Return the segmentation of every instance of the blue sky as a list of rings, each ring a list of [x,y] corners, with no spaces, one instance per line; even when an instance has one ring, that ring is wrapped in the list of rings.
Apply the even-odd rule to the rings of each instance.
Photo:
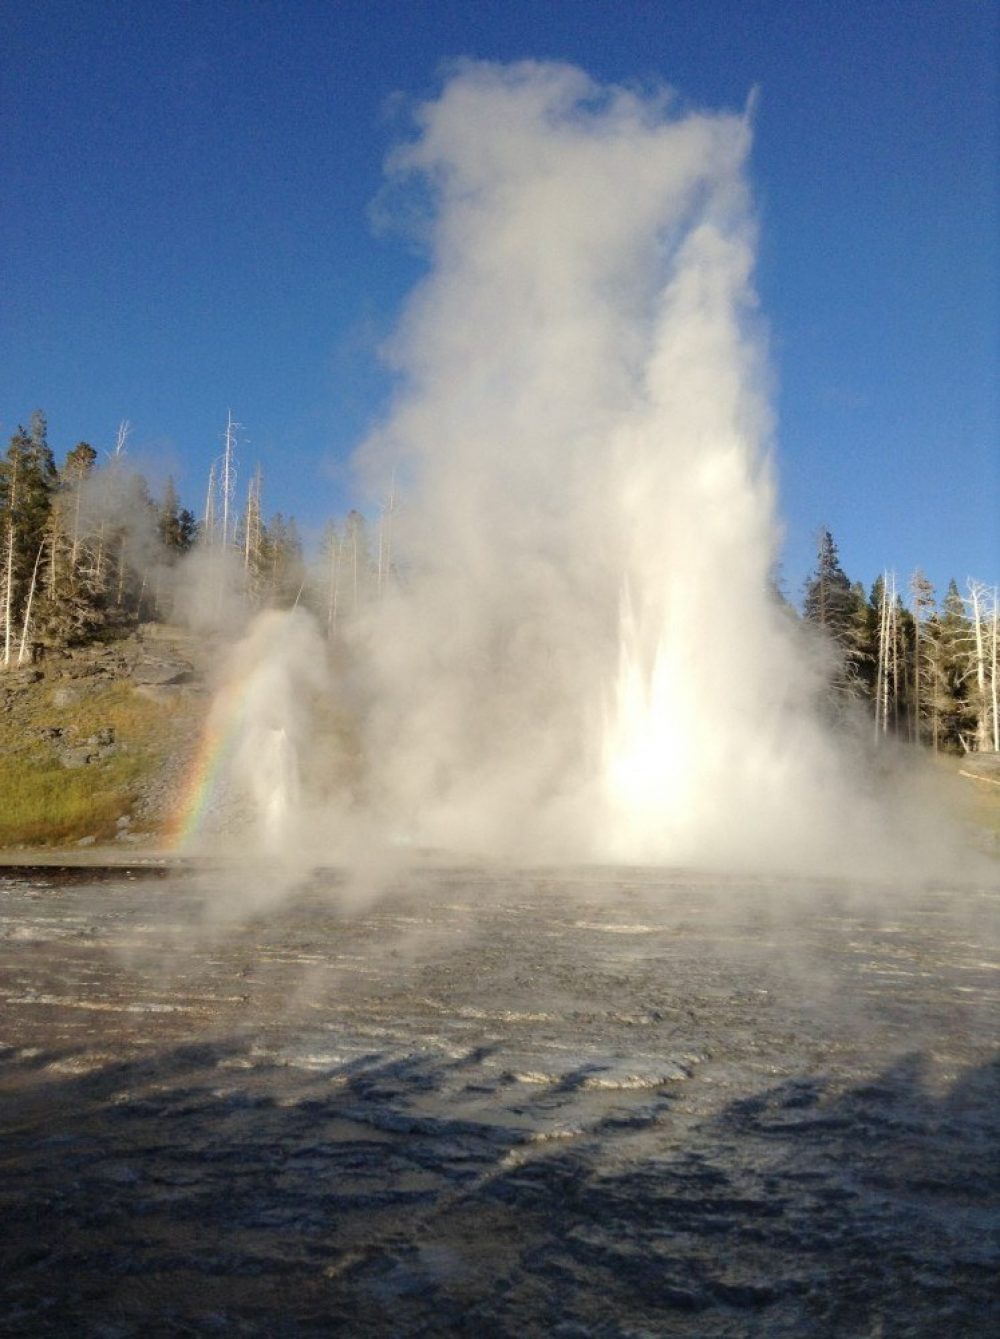
[[[419,254],[371,225],[385,154],[407,131],[406,106],[437,91],[441,62],[451,57],[568,59],[601,81],[666,81],[693,107],[741,109],[752,86],[760,89],[751,172],[762,225],[758,283],[777,381],[778,453],[786,589],[797,597],[820,524],[832,528],[848,575],[869,584],[885,564],[904,576],[919,563],[941,588],[950,576],[1000,579],[1000,6],[976,1],[768,0],[284,0],[158,0],[9,0],[0,14],[0,283],[0,435],[3,441],[40,405],[58,458],[80,438],[110,449],[119,419],[132,421],[131,455],[154,479],[173,472],[186,503],[197,510],[230,406],[244,427],[243,469],[263,463],[266,509],[295,514],[306,535],[354,500],[348,455],[382,409],[389,387],[376,353],[422,267]]]

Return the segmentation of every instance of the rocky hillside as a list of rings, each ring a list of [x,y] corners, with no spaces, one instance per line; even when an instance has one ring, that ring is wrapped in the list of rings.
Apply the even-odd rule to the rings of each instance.
[[[210,669],[217,647],[178,629],[149,623],[124,640],[50,653],[38,664],[0,674],[0,847],[43,844],[66,845],[115,841],[122,844],[154,844],[170,816],[186,766],[197,742],[210,700]]]

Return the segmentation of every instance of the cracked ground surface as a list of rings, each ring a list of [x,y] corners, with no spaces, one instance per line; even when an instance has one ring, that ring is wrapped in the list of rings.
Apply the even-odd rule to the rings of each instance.
[[[997,1327],[1000,1266],[997,890],[982,886],[913,890],[723,879],[641,870],[535,871],[419,870],[371,909],[349,917],[338,910],[339,876],[320,873],[280,906],[242,918],[213,911],[213,874],[143,866],[102,870],[6,869],[0,879],[0,1332],[13,1335],[233,1335],[888,1336],[985,1335]]]

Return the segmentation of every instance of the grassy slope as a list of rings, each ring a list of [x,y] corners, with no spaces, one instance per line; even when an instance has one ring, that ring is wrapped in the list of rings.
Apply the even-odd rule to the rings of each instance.
[[[948,778],[954,811],[957,817],[982,837],[985,849],[1000,853],[1000,767],[991,765],[997,754],[970,757],[943,757],[937,760],[939,768]]]
[[[61,708],[53,705],[52,682],[43,680],[17,692],[15,708],[0,715],[0,846],[71,843],[85,837],[107,840],[116,836],[118,818],[128,815],[153,778],[162,771],[175,752],[178,740],[188,741],[195,732],[203,706],[182,698],[174,702],[155,702],[141,695],[125,680],[89,684],[79,700]],[[63,729],[63,744],[82,744],[104,727],[114,729],[115,747],[106,757],[74,769],[61,764],[58,745],[43,732],[54,727]]]

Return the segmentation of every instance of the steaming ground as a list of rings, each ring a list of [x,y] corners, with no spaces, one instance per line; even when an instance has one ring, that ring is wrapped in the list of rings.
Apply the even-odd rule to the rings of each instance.
[[[102,871],[7,870],[0,884],[1,1330],[22,1335],[257,1334],[720,1335],[981,1335],[996,1321],[998,1258],[997,891],[978,886],[894,890],[606,869],[505,872],[461,868],[415,871],[366,916],[344,918],[339,875],[318,874],[281,908],[235,924],[210,924],[214,879],[152,866]]]

